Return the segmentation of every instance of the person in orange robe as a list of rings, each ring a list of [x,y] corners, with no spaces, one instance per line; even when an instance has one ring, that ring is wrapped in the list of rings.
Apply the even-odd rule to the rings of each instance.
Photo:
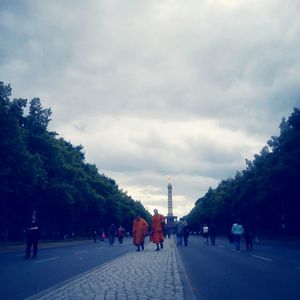
[[[134,219],[133,226],[133,243],[136,247],[137,245],[137,251],[141,251],[140,250],[141,247],[143,251],[144,249],[144,243],[145,237],[148,231],[148,225],[146,221],[142,218],[139,216],[138,216]]]
[[[156,251],[158,251],[161,249],[163,249],[164,233],[165,218],[163,215],[159,214],[157,209],[154,209],[154,214],[152,218],[152,230],[151,241],[156,244],[157,248],[156,247]],[[159,247],[160,244],[160,249]]]

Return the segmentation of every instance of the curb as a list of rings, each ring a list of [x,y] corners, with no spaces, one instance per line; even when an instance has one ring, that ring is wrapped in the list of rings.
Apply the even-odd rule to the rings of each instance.
[[[196,296],[194,295],[192,287],[190,282],[187,276],[187,274],[183,264],[178,250],[176,244],[176,239],[173,237],[172,236],[173,241],[172,245],[173,245],[175,253],[177,260],[179,272],[180,277],[182,282],[184,294],[184,299],[195,300],[196,300]]]

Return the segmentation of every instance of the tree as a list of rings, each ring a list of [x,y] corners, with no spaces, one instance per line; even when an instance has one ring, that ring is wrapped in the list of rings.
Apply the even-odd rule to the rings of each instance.
[[[219,231],[228,231],[229,225],[237,218],[241,219],[248,226],[261,233],[271,235],[280,235],[285,234],[296,235],[300,235],[300,221],[298,217],[298,212],[300,208],[300,192],[298,188],[298,184],[300,177],[300,110],[294,107],[294,111],[288,119],[283,118],[280,127],[280,135],[277,137],[272,137],[262,149],[259,154],[254,155],[254,161],[246,160],[246,169],[237,173],[234,179],[223,180],[215,189],[209,189],[205,196],[197,200],[195,206],[187,216],[190,223],[196,226],[212,218],[216,219],[219,227]]]
[[[0,200],[0,239],[21,239],[22,231],[30,218],[33,210],[37,210],[42,230],[42,237],[46,238],[55,237],[62,237],[64,234],[74,232],[81,235],[88,236],[92,229],[99,226],[106,227],[112,222],[125,226],[130,229],[134,217],[138,214],[144,216],[150,216],[140,202],[134,200],[119,188],[115,181],[100,173],[95,165],[86,163],[82,145],[75,146],[61,138],[58,138],[56,132],[49,132],[47,128],[52,113],[50,108],[44,109],[39,98],[32,99],[29,103],[29,111],[27,115],[23,112],[27,106],[27,99],[16,99],[10,100],[11,92],[11,87],[0,81]]]

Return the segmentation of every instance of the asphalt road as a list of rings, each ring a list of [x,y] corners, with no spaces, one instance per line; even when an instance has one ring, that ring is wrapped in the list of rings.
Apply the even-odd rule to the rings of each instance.
[[[226,239],[217,239],[216,246],[204,245],[202,237],[196,236],[190,236],[188,247],[179,247],[178,251],[188,278],[187,284],[190,283],[197,299],[202,300],[279,300],[300,300],[300,244],[295,245],[278,242],[263,242],[259,245],[255,245],[254,251],[250,253],[245,250],[243,244],[241,252],[236,252]],[[108,246],[108,242],[96,242],[88,241],[81,245],[63,246],[57,246],[50,248],[40,249],[36,260],[24,260],[24,248],[17,250],[11,250],[5,253],[0,253],[0,300],[7,300],[23,299],[82,274],[108,262],[135,249],[132,244],[132,239],[125,239],[123,244],[119,245],[117,241],[113,247]]]
[[[57,246],[53,248],[40,249],[37,258],[33,260],[24,260],[24,248],[19,248],[19,250],[11,250],[5,253],[0,253],[0,300],[16,300],[23,299],[55,285],[63,282],[112,260],[130,251],[135,251],[135,247],[132,244],[132,239],[124,239],[124,243],[120,245],[116,239],[114,247],[109,246],[107,241],[94,243],[93,241],[88,241],[84,244],[71,246]]]
[[[188,247],[178,247],[179,253],[196,298],[200,300],[285,300],[300,300],[300,248],[292,244],[282,243],[278,242],[274,243],[266,241],[254,246],[253,252],[247,252],[243,243],[240,253],[233,249],[233,245],[229,243],[227,239],[217,239],[215,246],[204,244],[201,236],[190,236]]]

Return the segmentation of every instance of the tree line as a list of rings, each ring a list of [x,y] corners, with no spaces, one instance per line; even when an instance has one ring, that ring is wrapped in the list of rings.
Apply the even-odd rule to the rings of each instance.
[[[224,233],[228,233],[234,220],[239,220],[246,228],[257,233],[272,236],[280,236],[285,235],[300,236],[300,220],[299,216],[300,206],[300,112],[299,108],[295,108],[288,119],[283,118],[280,127],[280,135],[272,137],[262,149],[259,154],[254,155],[253,161],[246,160],[246,168],[242,171],[237,171],[235,177],[230,177],[220,182],[216,188],[210,188],[205,195],[197,200],[194,207],[186,217],[191,227],[195,230],[199,230],[202,224],[212,222],[216,225],[219,232]]]
[[[29,101],[25,99],[11,99],[11,87],[0,81],[0,236],[0,240],[16,240],[22,238],[23,230],[30,221],[32,213],[36,209],[41,229],[42,237],[46,238],[61,237],[66,234],[73,233],[84,236],[89,235],[92,230],[100,227],[107,228],[110,223],[123,226],[130,231],[135,216],[139,215],[149,221],[151,217],[140,201],[136,201],[120,188],[114,180],[100,173],[96,166],[86,162],[82,145],[75,146],[62,138],[56,133],[48,130],[48,126],[52,112],[50,108],[44,109],[39,98],[35,98]]]

